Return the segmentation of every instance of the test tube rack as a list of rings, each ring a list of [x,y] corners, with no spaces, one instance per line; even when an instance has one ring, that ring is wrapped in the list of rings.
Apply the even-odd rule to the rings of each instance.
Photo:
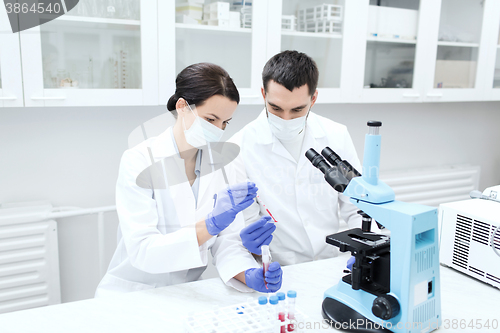
[[[296,22],[297,20],[295,15],[282,15],[282,30],[293,31],[296,29]]]
[[[250,299],[245,302],[232,305],[207,311],[189,314],[184,320],[185,332],[194,333],[238,333],[242,332],[249,333],[279,333],[282,326],[288,327],[289,324],[294,324],[295,328],[293,333],[301,333],[304,331],[298,328],[303,326],[298,323],[305,323],[306,317],[299,309],[295,308],[295,319],[291,322],[287,317],[284,322],[277,319],[262,318],[261,311],[262,305],[259,305],[256,299]]]
[[[341,5],[324,4],[297,10],[297,30],[305,32],[342,34],[342,21],[343,9]]]

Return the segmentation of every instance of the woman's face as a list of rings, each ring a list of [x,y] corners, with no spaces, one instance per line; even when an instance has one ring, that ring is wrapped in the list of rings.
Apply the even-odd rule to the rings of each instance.
[[[193,109],[194,113],[190,111],[188,107],[183,108],[182,116],[183,116],[187,128],[190,128],[195,119],[195,114],[199,117],[208,122],[224,130],[231,119],[233,114],[236,109],[238,104],[234,101],[232,101],[226,97],[219,95],[214,95],[206,100],[203,104],[196,107],[196,109]]]

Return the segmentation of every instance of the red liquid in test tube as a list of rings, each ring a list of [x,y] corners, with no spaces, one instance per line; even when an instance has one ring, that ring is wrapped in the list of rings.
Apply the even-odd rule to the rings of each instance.
[[[279,315],[279,320],[282,322],[286,321],[285,320],[285,314],[284,312],[280,312]],[[287,330],[285,325],[283,324],[280,329],[280,333],[286,333]]]
[[[257,195],[257,197],[262,204],[266,211],[269,214],[270,218],[271,216],[273,220],[276,224],[278,222],[273,216],[269,210],[267,208],[265,204],[260,197],[260,196]]]

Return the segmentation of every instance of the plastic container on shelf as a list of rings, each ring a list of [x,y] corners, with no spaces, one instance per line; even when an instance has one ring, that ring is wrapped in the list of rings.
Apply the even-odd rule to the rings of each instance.
[[[230,18],[230,13],[229,15],[230,8],[230,4],[227,2],[222,2],[218,1],[220,2],[214,2],[210,4],[210,20],[229,20]]]
[[[436,65],[434,83],[434,88],[474,88],[475,84],[475,80],[477,63],[476,61],[454,60],[440,60],[436,60]]]
[[[292,15],[282,15],[282,30],[285,30],[292,31],[296,30],[296,20],[297,22],[296,16]]]
[[[230,25],[230,21],[226,19],[215,19],[213,20],[208,20],[208,25],[213,26],[226,27],[227,29]]]
[[[303,23],[298,23],[299,31],[319,33],[323,33],[342,34],[342,23],[334,21],[323,20],[321,21],[314,21]]]
[[[418,10],[414,10],[379,6],[369,6],[368,35],[374,37],[396,39],[414,40],[417,38],[418,18]]]
[[[241,27],[244,28],[251,28],[252,26],[252,1],[250,0],[241,0],[239,1],[235,1],[231,2],[230,9],[232,11],[237,11],[241,13]]]
[[[179,2],[181,3],[176,3],[176,15],[185,15],[197,20],[202,20],[203,16],[203,6],[201,3],[189,2]]]
[[[201,20],[196,19],[190,16],[182,14],[176,14],[176,23],[191,24],[200,24],[201,22]]]

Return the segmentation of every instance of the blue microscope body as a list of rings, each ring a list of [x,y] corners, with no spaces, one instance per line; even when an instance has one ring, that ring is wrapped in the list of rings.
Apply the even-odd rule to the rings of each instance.
[[[394,192],[389,186],[378,179],[380,157],[381,137],[378,133],[381,122],[369,121],[370,133],[366,135],[362,177],[356,170],[327,147],[321,152],[334,167],[329,166],[322,157],[312,149],[306,153],[313,164],[325,173],[325,179],[338,191],[349,197],[351,202],[360,209],[359,213],[363,216],[363,227],[327,236],[327,243],[338,246],[342,252],[350,251],[356,259],[351,271],[336,284],[325,292],[322,308],[323,316],[334,328],[350,332],[391,332],[426,333],[437,329],[441,324],[441,315],[437,209],[421,205],[396,201]],[[390,237],[370,232],[371,219],[391,231]]]

